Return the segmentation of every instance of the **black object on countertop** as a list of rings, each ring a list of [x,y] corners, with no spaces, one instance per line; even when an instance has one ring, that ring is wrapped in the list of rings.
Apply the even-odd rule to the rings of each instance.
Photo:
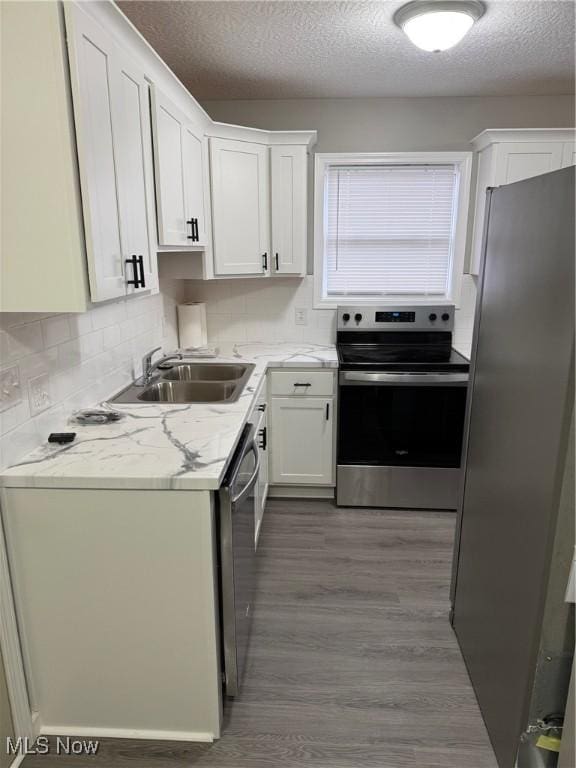
[[[49,443],[53,443],[64,444],[73,442],[76,436],[76,432],[63,432],[59,433],[55,432],[49,435],[48,440]]]

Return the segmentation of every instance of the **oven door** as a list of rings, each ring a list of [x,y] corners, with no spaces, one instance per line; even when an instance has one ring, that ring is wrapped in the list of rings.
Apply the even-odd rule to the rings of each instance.
[[[456,468],[460,466],[468,373],[399,373],[347,371],[339,373],[339,418],[338,465],[359,465],[405,467],[435,467]]]

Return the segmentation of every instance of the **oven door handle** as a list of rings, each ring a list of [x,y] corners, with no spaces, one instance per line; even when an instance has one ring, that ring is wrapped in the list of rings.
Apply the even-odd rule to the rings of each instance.
[[[339,373],[339,384],[346,386],[396,386],[400,385],[411,386],[467,386],[469,378],[468,373],[416,373],[410,372],[402,373],[347,371]]]

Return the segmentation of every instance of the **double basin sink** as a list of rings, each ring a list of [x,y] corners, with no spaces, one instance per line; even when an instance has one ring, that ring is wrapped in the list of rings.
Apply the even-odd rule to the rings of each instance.
[[[171,362],[168,367],[156,370],[152,381],[145,385],[135,382],[112,398],[110,403],[178,403],[183,404],[206,403],[229,403],[238,400],[255,366],[249,364]]]

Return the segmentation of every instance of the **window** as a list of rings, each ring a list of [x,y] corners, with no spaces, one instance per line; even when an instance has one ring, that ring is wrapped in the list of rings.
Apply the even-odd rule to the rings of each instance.
[[[374,155],[316,155],[315,258],[315,306],[335,306],[343,304],[457,301],[464,254],[469,194],[471,153],[411,153]]]

